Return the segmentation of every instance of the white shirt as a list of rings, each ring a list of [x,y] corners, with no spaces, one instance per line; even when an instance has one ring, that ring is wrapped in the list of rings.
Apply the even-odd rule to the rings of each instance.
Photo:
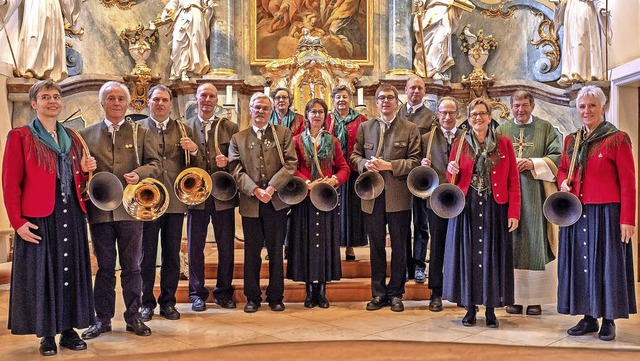
[[[424,106],[424,103],[419,103],[418,105],[412,106],[408,103],[407,104],[407,112],[408,110],[409,114],[412,114],[416,112],[423,106]]]

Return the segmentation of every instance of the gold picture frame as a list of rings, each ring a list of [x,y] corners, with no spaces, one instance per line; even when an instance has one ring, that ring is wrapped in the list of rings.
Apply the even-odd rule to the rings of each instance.
[[[332,57],[350,60],[362,66],[373,66],[373,1],[363,0],[347,0],[340,3],[340,8],[330,8],[332,2],[326,1],[308,2],[314,4],[313,8],[304,1],[298,9],[294,2],[282,1],[269,1],[266,10],[263,5],[264,1],[251,0],[250,5],[251,13],[250,20],[251,24],[250,39],[251,66],[263,66],[272,60],[289,58],[295,54],[297,45],[303,29],[308,28],[313,36],[320,36],[327,51]]]

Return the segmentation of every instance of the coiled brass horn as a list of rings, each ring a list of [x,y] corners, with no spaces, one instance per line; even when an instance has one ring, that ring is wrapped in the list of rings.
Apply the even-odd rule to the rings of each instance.
[[[578,221],[582,212],[582,202],[573,194],[566,191],[558,191],[547,198],[543,205],[543,214],[548,221],[559,226],[564,227],[572,225]],[[569,186],[573,179],[573,175],[577,158],[578,149],[581,141],[582,134],[582,130],[579,130],[576,136],[571,161],[566,181]]]
[[[130,184],[125,188],[122,202],[126,212],[136,220],[147,221],[151,221],[157,219],[165,213],[169,204],[168,192],[164,185],[158,180],[151,178],[146,178],[136,184]]]
[[[384,179],[379,172],[367,171],[359,175],[354,184],[354,190],[356,194],[359,197],[364,200],[372,200],[381,195],[385,185]],[[379,158],[382,150],[383,140],[384,142],[385,125],[380,122],[380,133],[375,158]]]
[[[439,176],[433,168],[426,166],[418,166],[411,170],[407,178],[407,185],[410,192],[415,196],[424,199],[429,197],[439,184]],[[434,121],[432,126],[427,149],[426,158],[430,158],[432,145],[435,133],[436,133],[436,125]]]
[[[434,213],[440,217],[448,219],[456,217],[463,211],[466,202],[464,194],[460,188],[455,185],[456,174],[452,175],[450,183],[445,183],[438,186],[432,193],[430,197],[430,206]],[[463,131],[456,151],[455,162],[459,164],[459,161],[467,132],[466,127],[463,127]]]
[[[186,149],[184,150],[185,158],[185,164],[186,168],[178,175],[174,182],[174,193],[179,201],[187,205],[196,205],[205,201],[210,196],[213,187],[211,177],[207,172],[200,168],[196,167],[190,167],[190,152]],[[185,125],[178,119],[176,122],[180,131],[182,138],[187,137]]]

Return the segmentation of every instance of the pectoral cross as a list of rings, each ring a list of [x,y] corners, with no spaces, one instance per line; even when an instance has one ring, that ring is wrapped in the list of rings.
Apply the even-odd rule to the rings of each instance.
[[[523,154],[523,148],[526,147],[533,147],[535,143],[529,142],[525,142],[524,137],[524,128],[519,128],[519,137],[516,142],[513,143],[514,148],[518,147],[517,148],[517,158],[522,158]]]

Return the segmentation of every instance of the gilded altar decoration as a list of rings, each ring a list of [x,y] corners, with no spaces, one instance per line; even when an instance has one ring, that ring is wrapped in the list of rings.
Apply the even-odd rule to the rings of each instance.
[[[335,58],[354,61],[363,66],[373,66],[373,1],[359,0],[322,1],[282,0],[251,0],[250,4],[251,12],[251,66],[258,66],[265,65],[272,60],[289,58],[295,54],[298,40],[303,34],[303,29],[307,29],[321,40],[328,54]]]
[[[515,13],[516,7],[514,6],[509,7],[505,12],[504,6],[512,0],[504,0],[499,3],[497,7],[492,7],[488,9],[482,10],[480,14],[493,18],[501,17],[500,18],[506,19],[510,17]]]
[[[560,48],[558,40],[558,36],[553,21],[549,19],[546,19],[542,13],[536,13],[536,15],[542,15],[543,19],[539,25],[537,31],[539,38],[538,40],[531,40],[532,45],[539,49],[543,49],[543,53],[546,57],[545,61],[540,64],[540,73],[548,73],[554,71],[560,65]]]
[[[476,34],[471,33],[470,29],[470,23],[464,27],[462,34],[459,35],[460,45],[461,52],[467,53],[469,61],[474,69],[468,77],[463,75],[461,83],[470,88],[472,98],[479,97],[486,97],[486,87],[494,83],[494,75],[490,76],[482,69],[488,59],[490,50],[495,50],[498,44],[492,35],[485,36],[483,29],[478,30]]]
[[[320,36],[313,33],[308,29],[303,29],[302,34],[296,46],[297,52],[291,57],[270,62],[261,71],[272,90],[278,87],[285,87],[291,90],[294,95],[294,109],[299,110],[303,109],[308,100],[315,97],[323,99],[330,104],[330,92],[336,85],[346,85],[354,92],[354,85],[364,72],[356,62],[335,58],[329,55]]]
[[[148,28],[140,24],[135,29],[125,29],[121,32],[119,37],[121,41],[128,43],[128,49],[131,56],[135,60],[135,65],[129,74],[123,78],[128,83],[131,90],[131,100],[130,105],[139,112],[148,105],[146,94],[151,85],[159,81],[160,77],[151,75],[151,69],[147,66],[146,61],[151,54],[152,46],[156,44],[158,40],[158,30],[153,24]]]
[[[99,0],[101,4],[102,4],[107,7],[117,6],[119,9],[123,10],[127,10],[131,9],[132,6],[137,4],[138,3],[134,0]]]

